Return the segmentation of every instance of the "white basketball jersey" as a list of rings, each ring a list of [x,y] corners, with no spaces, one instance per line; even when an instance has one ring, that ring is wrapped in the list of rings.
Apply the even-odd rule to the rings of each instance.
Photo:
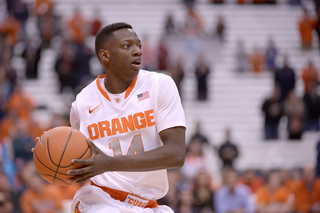
[[[176,86],[171,78],[166,75],[148,71],[140,70],[139,74],[131,83],[123,95],[112,95],[105,90],[104,81],[105,75],[101,75],[78,94],[76,100],[72,105],[70,116],[71,126],[79,130],[94,142],[96,146],[109,156],[134,155],[149,151],[163,145],[159,135],[160,132],[168,128],[179,126],[185,126],[185,117]],[[156,170],[158,171],[140,172],[106,172],[91,179],[95,184],[132,193],[146,199],[158,199],[162,197],[167,193],[168,187],[167,175],[166,170]]]

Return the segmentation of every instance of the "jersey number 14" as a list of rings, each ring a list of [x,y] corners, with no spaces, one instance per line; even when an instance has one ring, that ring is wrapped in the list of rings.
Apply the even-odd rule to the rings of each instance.
[[[127,155],[133,155],[140,154],[144,152],[145,152],[142,140],[140,133],[139,135],[135,135],[132,140],[128,150],[126,154]],[[109,144],[109,148],[113,150],[114,156],[122,156],[122,150],[120,144],[120,140],[118,139],[116,140],[115,140],[110,143]]]

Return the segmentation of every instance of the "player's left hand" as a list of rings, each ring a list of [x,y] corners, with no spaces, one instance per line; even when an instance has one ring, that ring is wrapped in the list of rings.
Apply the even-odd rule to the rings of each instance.
[[[101,174],[105,172],[107,167],[106,165],[109,157],[102,152],[90,139],[87,139],[87,142],[91,149],[92,154],[91,158],[87,159],[74,159],[71,161],[75,164],[80,164],[84,166],[84,167],[78,169],[70,170],[69,169],[68,174],[73,175],[75,176],[69,179],[70,182],[82,183],[97,175]]]

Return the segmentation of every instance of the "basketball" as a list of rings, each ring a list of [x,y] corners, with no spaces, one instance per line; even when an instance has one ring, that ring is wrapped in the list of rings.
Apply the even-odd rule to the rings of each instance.
[[[70,161],[73,159],[87,159],[91,157],[91,150],[86,140],[86,136],[79,131],[70,127],[64,126],[59,126],[61,127],[56,127],[47,131],[40,137],[35,146],[33,153],[34,163],[37,170],[41,176],[43,178],[48,182],[57,185],[62,186],[71,185],[68,181],[73,175],[66,174],[68,170],[77,169],[83,166],[78,164],[74,164]]]

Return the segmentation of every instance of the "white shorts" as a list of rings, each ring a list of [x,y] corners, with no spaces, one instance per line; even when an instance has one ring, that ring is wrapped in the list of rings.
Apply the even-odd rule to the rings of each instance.
[[[159,205],[155,208],[144,208],[131,205],[130,204],[113,199],[109,194],[105,192],[100,188],[95,186],[89,185],[90,186],[85,186],[78,190],[74,197],[72,205],[72,213],[75,213],[75,208],[78,203],[77,209],[82,213],[104,213],[108,212],[117,213],[175,213],[167,206]]]

